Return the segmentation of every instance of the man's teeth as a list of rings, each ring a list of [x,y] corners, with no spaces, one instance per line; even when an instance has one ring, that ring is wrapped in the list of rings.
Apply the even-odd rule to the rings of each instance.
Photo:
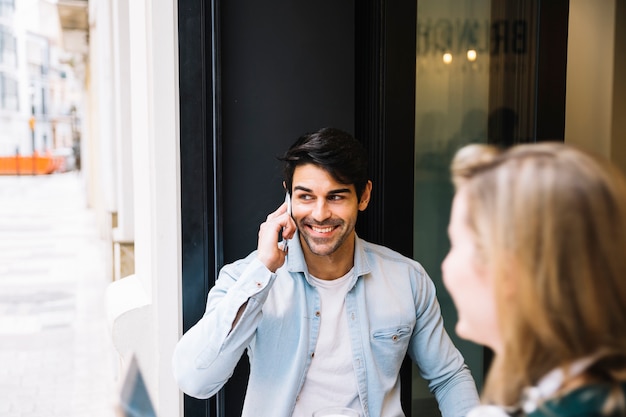
[[[327,233],[332,231],[333,229],[333,227],[332,226],[328,227],[321,227],[311,226],[311,227],[315,232],[320,233]]]

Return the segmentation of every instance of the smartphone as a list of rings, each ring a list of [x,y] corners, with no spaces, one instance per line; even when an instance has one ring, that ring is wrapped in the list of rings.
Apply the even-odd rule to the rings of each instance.
[[[287,212],[290,217],[292,215],[292,211],[290,194],[287,192],[285,197],[285,201],[287,204]]]
[[[290,194],[286,191],[285,202],[287,205],[287,213],[291,218],[292,211]],[[287,239],[283,237],[283,251],[287,252],[288,246],[288,239]]]

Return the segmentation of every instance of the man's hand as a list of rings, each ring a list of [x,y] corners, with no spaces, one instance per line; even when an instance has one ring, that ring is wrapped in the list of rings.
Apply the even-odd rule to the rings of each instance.
[[[268,215],[266,221],[260,225],[258,238],[257,257],[270,271],[274,272],[285,263],[286,252],[284,252],[278,242],[278,236],[282,229],[283,239],[291,239],[296,231],[296,226],[294,221],[287,212],[287,204],[283,203],[276,211]]]

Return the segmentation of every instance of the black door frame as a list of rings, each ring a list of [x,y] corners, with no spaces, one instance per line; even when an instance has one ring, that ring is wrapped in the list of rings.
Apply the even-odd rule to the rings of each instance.
[[[222,264],[221,243],[222,224],[218,214],[221,190],[219,124],[219,76],[217,61],[218,26],[215,18],[218,1],[205,2],[201,0],[180,0],[178,4],[180,119],[181,201],[182,269],[182,310],[183,333],[195,324],[203,314],[207,295]],[[189,416],[213,416],[217,401],[215,397],[208,400],[200,400],[184,395],[184,415]]]

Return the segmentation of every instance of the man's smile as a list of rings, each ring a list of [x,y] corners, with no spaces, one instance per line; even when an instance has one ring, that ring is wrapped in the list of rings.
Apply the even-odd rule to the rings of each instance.
[[[314,232],[324,234],[332,232],[336,226],[319,226],[311,225],[309,226]]]

